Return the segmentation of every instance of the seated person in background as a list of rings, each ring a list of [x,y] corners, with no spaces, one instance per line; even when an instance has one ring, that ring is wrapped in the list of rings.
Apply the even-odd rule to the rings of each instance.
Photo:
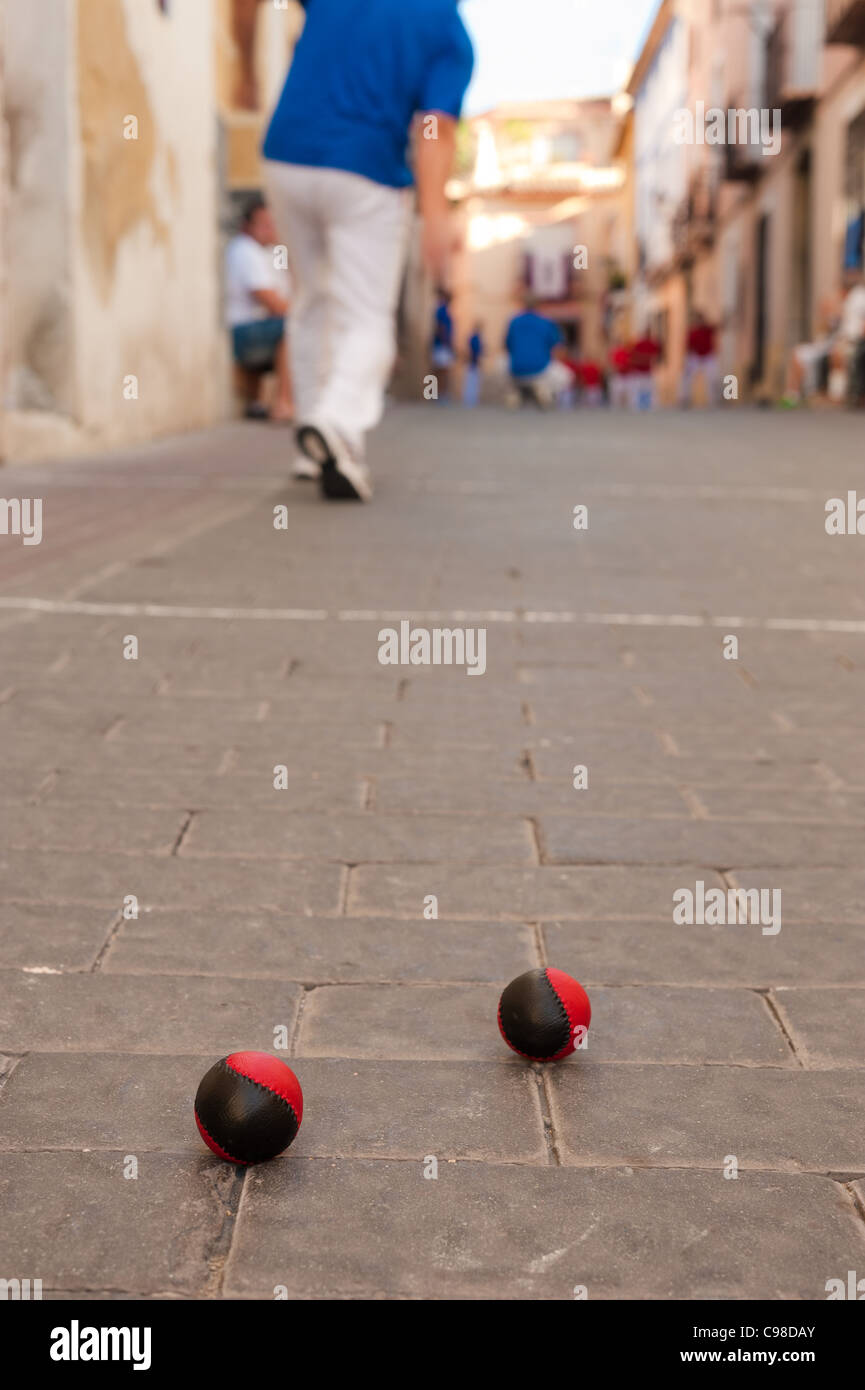
[[[572,381],[571,374],[562,362],[554,360],[554,354],[562,340],[561,331],[556,324],[535,311],[533,299],[526,297],[523,311],[512,318],[508,327],[505,342],[513,388],[508,404],[519,404],[521,400],[532,401],[541,408],[551,405],[559,393],[567,390]]]
[[[226,252],[226,320],[232,333],[234,358],[242,378],[247,418],[291,421],[293,410],[286,337],[289,284],[287,272],[277,268],[274,256],[276,233],[271,214],[263,197],[253,197],[245,208],[239,233],[229,242]],[[263,377],[269,373],[276,374],[276,395],[270,410],[260,399]]]
[[[818,322],[818,335],[813,342],[800,343],[793,349],[788,366],[787,388],[779,404],[789,408],[795,407],[808,398],[822,398],[828,396],[830,371],[839,358],[838,335],[840,316],[840,297],[828,295],[820,304]]]

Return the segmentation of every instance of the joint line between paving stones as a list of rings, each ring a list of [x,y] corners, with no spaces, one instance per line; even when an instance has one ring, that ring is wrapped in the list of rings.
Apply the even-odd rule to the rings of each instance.
[[[345,918],[349,916],[348,911],[348,903],[352,869],[357,866],[350,864],[342,864],[339,888],[339,897],[337,914],[337,918]]]
[[[806,1063],[800,1055],[792,1035],[777,1003],[773,997],[770,989],[758,989],[754,992],[759,994],[768,1008],[770,1014],[780,1030],[791,1052],[800,1068],[806,1069]]]
[[[309,995],[319,986],[315,984],[303,984],[289,1044],[288,1055],[294,1059],[297,1055],[297,1045],[303,1016]]]
[[[222,1198],[217,1185],[215,1191],[223,1209],[222,1222],[213,1239],[209,1244],[205,1258],[209,1273],[202,1297],[209,1300],[222,1298],[226,1266],[232,1247],[248,1169],[240,1168],[232,1172],[226,1199]]]
[[[191,825],[196,813],[195,810],[189,810],[185,812],[185,819],[171,848],[171,857],[177,857]]]
[[[857,1192],[854,1186],[854,1182],[860,1179],[854,1178],[846,1181],[838,1183],[848,1195],[858,1218],[861,1231],[865,1236],[865,1204]]]
[[[95,958],[89,973],[100,973],[103,962],[108,952],[123,924],[123,913],[119,911],[111,922],[107,936]]]
[[[543,1134],[549,1166],[560,1167],[562,1162],[552,1118],[552,1107],[546,1071],[542,1064],[530,1064],[529,1073],[534,1079],[536,1085],[542,1125]]]

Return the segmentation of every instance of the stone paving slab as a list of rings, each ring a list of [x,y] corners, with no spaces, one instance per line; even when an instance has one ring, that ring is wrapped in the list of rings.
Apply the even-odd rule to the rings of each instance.
[[[141,1153],[137,1179],[124,1179],[125,1153],[63,1152],[0,1153],[0,1203],[5,1214],[0,1233],[0,1262],[3,1268],[32,1271],[30,1278],[42,1278],[45,1290],[62,1289],[77,1298],[79,1291],[92,1289],[137,1292],[201,1294],[209,1281],[209,1253],[217,1244],[234,1178],[227,1166],[211,1156],[179,1157]]]
[[[98,802],[113,806],[200,809],[213,807],[266,806],[275,811],[345,811],[362,809],[367,797],[366,780],[361,776],[310,773],[302,776],[289,776],[285,788],[275,789],[273,776],[224,773],[217,775],[185,770],[153,772],[144,770],[126,771],[110,768],[100,772],[64,769],[55,774],[41,790],[40,799],[43,804]]]
[[[342,863],[430,863],[468,861],[476,863],[537,863],[537,852],[529,824],[519,819],[416,815],[411,816],[358,813],[354,815],[279,812],[276,808],[270,811],[246,811],[241,822],[232,812],[206,811],[195,818],[180,852],[182,859],[197,856],[281,857],[311,861],[336,861]]]
[[[825,1280],[862,1263],[865,1241],[851,1204],[828,1178],[750,1173],[730,1182],[716,1173],[548,1168],[462,1164],[440,1166],[438,1180],[424,1180],[422,1162],[319,1161],[276,1163],[249,1175],[226,1275],[227,1294],[272,1297],[275,1285],[286,1286],[289,1297],[361,1297],[375,1293],[439,1299],[573,1299],[575,1286],[583,1285],[589,1299],[825,1298]],[[330,1213],[340,1211],[340,1242],[332,1242]]]
[[[682,872],[654,867],[588,866],[574,867],[545,866],[529,869],[480,867],[469,870],[458,863],[419,867],[361,865],[352,870],[347,901],[348,914],[414,917],[421,915],[426,894],[439,895],[439,910],[450,918],[481,919],[496,916],[504,920],[537,920],[543,918],[655,917],[670,921],[674,905],[673,894],[681,886]],[[723,880],[709,868],[699,872],[706,886],[724,888]]]
[[[307,995],[297,1042],[297,1055],[396,1058],[431,1058],[443,1060],[492,1059],[508,1055],[496,1025],[500,985],[430,985],[411,989],[392,985],[338,987],[324,986]],[[682,1063],[688,1061],[781,1067],[795,1065],[791,1050],[761,997],[753,992],[717,988],[710,993],[685,988],[646,987],[593,990],[593,1019],[585,1052],[601,1061]],[[513,1055],[513,1065],[524,1065]]]
[[[28,903],[4,903],[2,909],[2,931],[0,935],[0,967],[12,967],[41,970],[90,970],[118,920],[119,913],[117,908],[60,904],[53,906],[41,906]]]
[[[865,924],[865,871],[848,867],[844,869],[815,867],[793,868],[787,866],[750,868],[732,866],[728,875],[731,885],[743,888],[777,889],[782,892],[783,911],[788,918],[800,921]]]
[[[14,1054],[33,1050],[90,1052],[113,1048],[129,1052],[168,1052],[206,1048],[220,1056],[241,1048],[268,1050],[274,1047],[274,1029],[283,1027],[291,1037],[301,997],[300,987],[287,981],[180,976],[145,977],[128,975],[74,974],[50,975],[4,971],[0,977],[0,1050]]]
[[[168,855],[179,838],[187,816],[182,810],[134,808],[109,806],[100,803],[79,803],[69,807],[59,807],[41,802],[37,805],[17,805],[8,815],[8,829],[4,837],[6,845],[11,850],[39,850],[54,849],[79,853],[94,852],[108,853],[127,852]]]
[[[326,914],[340,911],[344,870],[336,864],[307,865],[286,861],[208,861],[206,872],[200,863],[172,858],[97,855],[85,857],[63,852],[7,851],[0,858],[0,902],[75,904],[86,903],[120,909],[128,893],[138,896],[140,907],[205,907],[209,906],[268,907],[289,913]]]
[[[443,1064],[429,1061],[398,1063],[384,1070],[378,1063],[304,1058],[292,1063],[306,1095],[304,1120],[290,1156],[416,1157],[432,1153],[442,1158],[541,1164],[549,1162],[541,1123],[538,1087],[534,1072],[500,1063]],[[0,1150],[104,1150],[135,1153],[168,1152],[195,1157],[207,1153],[194,1126],[193,1109],[198,1082],[216,1058],[214,1054],[158,1056],[122,1053],[34,1053],[20,1060],[2,1095]]]
[[[830,989],[780,987],[777,995],[778,1003],[798,1048],[812,1067],[865,1067],[865,990],[840,988]]]
[[[784,921],[778,934],[764,934],[760,924],[688,926],[660,921],[598,921],[542,922],[539,927],[548,963],[574,962],[574,969],[585,984],[703,984],[711,987],[732,985],[766,989],[774,985],[797,985],[806,980],[816,985],[865,984],[865,954],[860,950],[861,930],[857,925],[810,920]]]
[[[865,1170],[865,1132],[859,1122],[865,1103],[865,1074],[847,1070],[827,1072],[785,1071],[745,1067],[654,1066],[606,1067],[586,1057],[578,1067],[554,1066],[547,1068],[553,1126],[562,1163],[584,1166],[601,1163],[641,1166],[708,1167],[720,1172],[728,1155],[734,1155],[741,1169],[831,1170]]]
[[[664,818],[687,818],[690,813],[686,802],[674,786],[663,783],[589,781],[589,786],[576,791],[573,785],[573,775],[568,768],[568,774],[555,782],[502,779],[466,782],[455,774],[449,779],[418,776],[413,778],[376,774],[375,805],[380,812],[415,812],[421,805],[425,810],[447,812],[471,811],[488,816],[510,814],[537,817],[557,811],[576,817],[627,816],[637,815]]]
[[[730,821],[667,820],[609,818],[577,822],[570,818],[542,814],[538,823],[543,863],[577,864],[581,863],[711,865],[721,869],[733,864],[741,867],[809,864],[847,866],[855,857],[857,844],[862,844],[863,834],[861,826],[835,825],[799,825],[789,822],[765,822],[758,827]]]
[[[352,919],[348,931],[346,918],[291,917],[284,914],[190,910],[149,912],[121,926],[102,963],[106,973],[164,974],[180,973],[293,980],[310,983],[362,983],[396,981],[505,981],[539,964],[533,929],[526,924],[493,922],[458,922],[418,920],[413,927],[394,920]]]
[[[767,821],[795,821],[809,824],[842,822],[865,826],[865,793],[845,790],[818,789],[805,780],[796,794],[790,790],[784,793],[764,787],[740,788],[703,785],[699,793],[699,800],[709,818],[734,819],[741,822]]]

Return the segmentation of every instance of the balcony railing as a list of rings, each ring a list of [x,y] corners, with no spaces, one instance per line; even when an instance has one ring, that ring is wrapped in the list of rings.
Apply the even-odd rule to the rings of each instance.
[[[825,34],[826,42],[832,44],[847,44],[865,48],[865,0],[826,0],[826,19]]]

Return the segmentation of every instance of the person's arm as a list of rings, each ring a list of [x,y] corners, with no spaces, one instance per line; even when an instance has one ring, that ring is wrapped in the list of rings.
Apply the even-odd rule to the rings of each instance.
[[[415,170],[419,208],[423,221],[423,255],[428,268],[435,276],[442,278],[455,241],[445,189],[452,170],[455,155],[457,122],[453,117],[433,112],[436,121],[435,134],[431,134],[429,115],[419,120],[416,135]]]
[[[289,302],[275,290],[267,289],[250,291],[251,297],[266,308],[273,317],[284,317],[289,307]]]

